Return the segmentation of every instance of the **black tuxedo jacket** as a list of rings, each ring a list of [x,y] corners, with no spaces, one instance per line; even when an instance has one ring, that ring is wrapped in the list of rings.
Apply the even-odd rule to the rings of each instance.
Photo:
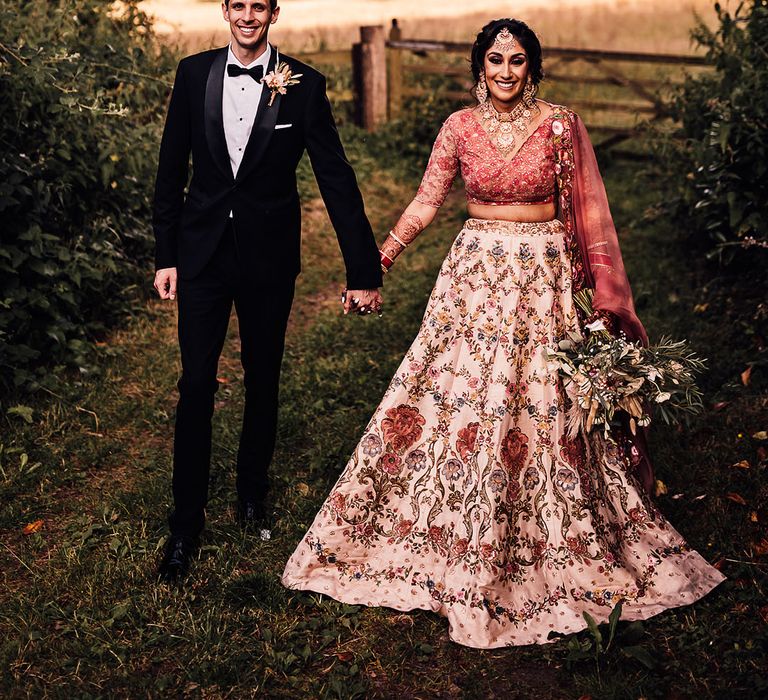
[[[161,144],[155,192],[153,220],[157,268],[176,267],[181,278],[190,279],[199,273],[212,255],[233,211],[239,259],[257,280],[269,283],[296,276],[300,270],[300,240],[301,218],[295,170],[306,148],[340,245],[347,272],[347,284],[350,289],[369,289],[381,286],[382,280],[379,255],[353,170],[345,156],[326,95],[325,78],[313,68],[280,53],[294,74],[303,74],[298,84],[288,87],[286,95],[277,95],[270,107],[271,89],[264,87],[251,135],[236,177],[232,173],[225,138],[222,115],[223,84],[228,52],[226,47],[186,57],[178,66]],[[275,68],[277,53],[273,47],[267,73]],[[186,196],[190,154],[192,158],[192,176]],[[291,127],[275,129],[279,123]]]

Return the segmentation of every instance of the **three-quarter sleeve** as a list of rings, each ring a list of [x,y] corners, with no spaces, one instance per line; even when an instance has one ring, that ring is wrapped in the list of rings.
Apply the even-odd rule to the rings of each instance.
[[[443,203],[459,170],[459,160],[456,139],[453,127],[453,120],[449,118],[443,125],[434,143],[431,155],[421,183],[416,195],[415,201],[438,209]]]

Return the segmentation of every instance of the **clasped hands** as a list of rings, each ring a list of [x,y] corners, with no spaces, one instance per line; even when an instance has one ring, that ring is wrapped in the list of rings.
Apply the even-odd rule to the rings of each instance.
[[[360,315],[366,315],[372,313],[381,313],[382,309],[383,301],[382,295],[378,289],[360,290],[350,290],[344,289],[341,296],[341,301],[345,315],[352,311]]]
[[[372,313],[381,313],[383,301],[382,295],[378,289],[362,290],[345,290],[342,294],[342,302],[345,315],[352,311],[360,315],[366,315]],[[156,271],[154,286],[162,300],[174,300],[177,292],[177,268],[165,268]]]

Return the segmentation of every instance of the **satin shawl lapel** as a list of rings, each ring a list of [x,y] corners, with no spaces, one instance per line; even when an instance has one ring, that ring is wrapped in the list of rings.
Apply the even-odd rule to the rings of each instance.
[[[257,112],[248,142],[236,179],[241,180],[249,174],[261,159],[272,137],[277,120],[282,95],[277,94],[271,106],[268,106],[273,92],[264,84]],[[277,62],[277,51],[272,47],[270,58],[264,75],[274,70]]]
[[[217,54],[209,70],[205,93],[205,134],[212,158],[224,175],[232,180],[233,176],[226,141],[223,122],[223,110],[222,106],[224,75],[226,66],[228,49],[224,47]]]

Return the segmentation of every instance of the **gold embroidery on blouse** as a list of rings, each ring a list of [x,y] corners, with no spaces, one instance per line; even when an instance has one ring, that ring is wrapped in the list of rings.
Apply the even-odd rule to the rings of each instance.
[[[555,190],[555,150],[552,137],[554,113],[546,118],[530,135],[510,159],[504,159],[492,142],[471,109],[464,109],[454,113],[446,120],[435,141],[430,159],[416,197],[416,201],[437,208],[441,206],[451,188],[454,179],[460,170],[465,185],[468,204],[551,203]]]

